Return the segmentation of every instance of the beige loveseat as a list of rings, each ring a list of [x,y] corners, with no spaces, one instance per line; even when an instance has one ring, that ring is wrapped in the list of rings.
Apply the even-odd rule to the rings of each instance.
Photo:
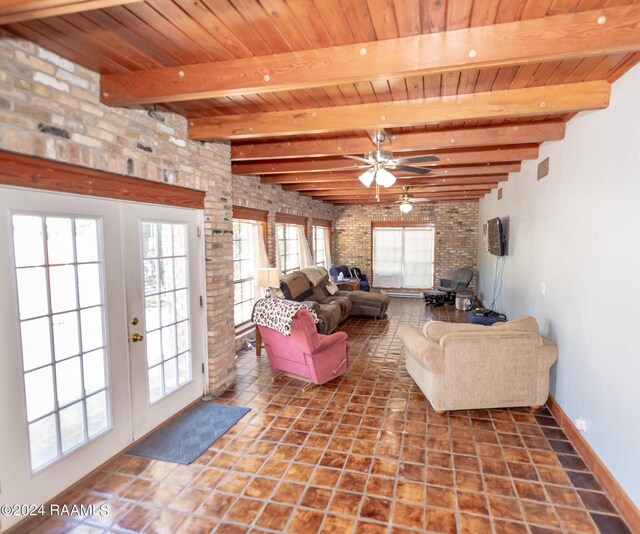
[[[539,335],[537,322],[534,317],[522,316],[511,321],[487,326],[463,323],[427,322],[422,330],[408,325],[399,326],[398,332],[407,350],[406,365],[408,371],[436,411],[441,412],[451,410],[528,406],[540,406],[546,402],[549,392],[549,369],[557,359],[557,346]]]

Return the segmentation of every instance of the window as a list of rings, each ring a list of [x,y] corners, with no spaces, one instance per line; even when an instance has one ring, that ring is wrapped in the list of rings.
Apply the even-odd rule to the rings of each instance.
[[[276,227],[278,250],[281,271],[285,274],[300,269],[300,259],[298,233],[299,226],[294,224],[281,223],[277,223]]]
[[[192,365],[189,326],[189,293],[187,243],[187,227],[183,224],[144,222],[142,224],[142,235],[145,311],[145,327],[149,392],[149,402],[154,403],[191,380],[191,371]]]
[[[313,244],[314,258],[316,266],[320,266],[328,269],[330,266],[325,265],[325,228],[318,226],[312,226],[313,240]]]
[[[98,219],[82,217],[17,214],[12,215],[15,274],[17,284],[26,409],[32,471],[38,471],[110,429],[110,404],[106,365],[105,320],[101,224]]]
[[[428,288],[433,287],[434,275],[434,237],[435,233],[433,225],[418,227],[402,227],[399,223],[398,227],[373,227],[373,272],[376,287],[395,288]]]
[[[254,300],[254,275],[255,271],[254,260],[254,245],[253,241],[254,231],[254,225],[259,223],[242,220],[233,220],[233,252],[234,274],[234,322],[236,327],[250,321]]]

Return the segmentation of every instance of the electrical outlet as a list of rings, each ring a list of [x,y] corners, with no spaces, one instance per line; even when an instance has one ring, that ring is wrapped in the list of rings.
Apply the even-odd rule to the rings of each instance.
[[[577,416],[574,422],[575,426],[579,431],[584,432],[586,431],[587,427],[587,423],[584,417],[582,416]]]
[[[540,286],[540,290],[542,295],[545,295],[546,293],[546,285],[543,281]]]

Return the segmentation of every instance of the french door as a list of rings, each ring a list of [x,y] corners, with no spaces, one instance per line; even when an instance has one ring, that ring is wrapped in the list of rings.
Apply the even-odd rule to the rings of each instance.
[[[133,439],[137,439],[178,411],[203,393],[205,340],[206,336],[203,302],[203,251],[198,229],[201,223],[201,213],[196,210],[130,204],[125,206],[124,225],[126,229],[124,243],[129,256],[125,258],[125,278],[127,282],[127,313],[130,344]]]
[[[0,477],[2,504],[42,504],[203,394],[204,312],[199,300],[203,294],[203,252],[197,229],[202,214],[198,211],[2,187],[0,191],[0,333],[3,354],[0,360]],[[2,529],[21,518],[2,518]]]

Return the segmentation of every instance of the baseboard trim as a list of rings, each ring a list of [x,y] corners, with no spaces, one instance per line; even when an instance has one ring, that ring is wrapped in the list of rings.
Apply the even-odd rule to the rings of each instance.
[[[569,439],[574,447],[608,495],[630,528],[632,532],[640,532],[640,511],[606,466],[588,443],[580,431],[576,428],[571,420],[557,402],[554,397],[550,395],[546,404]]]

